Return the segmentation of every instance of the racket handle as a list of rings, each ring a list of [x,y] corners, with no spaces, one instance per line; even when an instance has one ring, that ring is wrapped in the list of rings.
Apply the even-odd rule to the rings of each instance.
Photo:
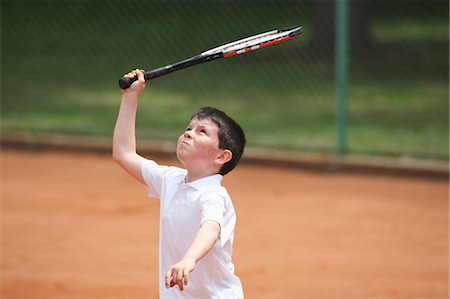
[[[160,68],[145,72],[144,73],[144,77],[145,81],[159,77],[170,73],[173,71],[172,66],[173,65],[169,65]],[[121,89],[125,89],[129,88],[132,84],[134,82],[137,80],[137,77],[130,78],[126,77],[123,77],[119,79],[119,85]]]
[[[169,65],[164,66],[150,71],[144,72],[144,78],[146,81],[152,79],[171,73],[178,70],[193,66],[194,65],[210,61],[221,58],[225,58],[222,52],[218,52],[220,53],[216,53],[209,55],[203,55],[201,54],[179,62]],[[130,87],[134,81],[138,80],[136,77],[132,78],[123,77],[119,79],[119,85],[122,89],[126,89]]]
[[[119,82],[118,82],[121,89],[125,89],[129,88],[132,84],[133,82],[137,80],[137,77],[130,78],[126,77],[123,77],[119,79]]]

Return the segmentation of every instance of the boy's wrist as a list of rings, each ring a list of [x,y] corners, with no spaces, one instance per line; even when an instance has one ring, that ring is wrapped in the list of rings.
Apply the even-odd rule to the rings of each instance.
[[[198,261],[197,260],[193,255],[187,254],[183,257],[183,260],[187,260],[193,262],[194,264]]]
[[[138,101],[139,95],[132,92],[127,92],[129,93],[123,93],[122,98],[123,100],[130,101]]]

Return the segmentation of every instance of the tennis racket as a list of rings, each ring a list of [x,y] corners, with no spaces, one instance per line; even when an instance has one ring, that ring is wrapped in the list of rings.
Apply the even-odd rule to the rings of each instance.
[[[233,42],[211,49],[191,58],[155,69],[145,72],[144,77],[146,81],[152,79],[163,76],[178,70],[193,66],[198,64],[215,60],[221,58],[228,58],[233,56],[251,51],[288,40],[300,34],[304,31],[302,26],[292,28],[279,30],[274,30],[252,36]],[[123,89],[129,88],[133,82],[137,80],[136,78],[123,77],[119,79],[119,86]]]

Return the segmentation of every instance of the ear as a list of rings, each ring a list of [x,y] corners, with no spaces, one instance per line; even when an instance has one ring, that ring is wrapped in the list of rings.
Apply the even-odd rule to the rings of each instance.
[[[216,161],[217,163],[222,165],[226,163],[232,159],[232,155],[233,155],[231,151],[227,149],[223,149],[220,154],[217,156]]]

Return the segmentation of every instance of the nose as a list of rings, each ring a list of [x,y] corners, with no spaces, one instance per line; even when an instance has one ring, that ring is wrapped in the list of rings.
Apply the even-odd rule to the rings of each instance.
[[[190,131],[185,131],[183,135],[185,138],[190,139],[191,137]]]

